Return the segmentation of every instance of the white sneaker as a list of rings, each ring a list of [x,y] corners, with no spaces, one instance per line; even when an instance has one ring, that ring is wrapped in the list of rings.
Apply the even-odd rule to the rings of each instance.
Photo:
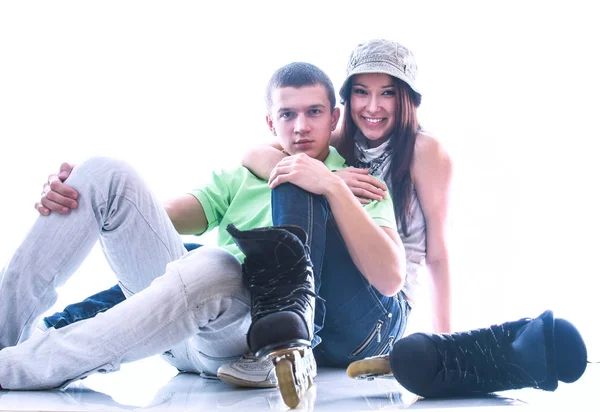
[[[241,359],[230,364],[224,364],[220,366],[217,372],[218,378],[223,381],[241,387],[270,388],[277,387],[277,379],[273,362],[269,357],[256,357],[247,353]]]
[[[217,372],[218,378],[223,381],[241,387],[264,388],[272,388],[277,387],[277,380],[274,363],[269,357],[257,357],[250,354],[245,354],[241,359],[230,364],[225,364],[221,365]],[[316,365],[312,350],[309,350],[307,356],[310,356],[312,364],[311,373],[313,380],[316,378]]]

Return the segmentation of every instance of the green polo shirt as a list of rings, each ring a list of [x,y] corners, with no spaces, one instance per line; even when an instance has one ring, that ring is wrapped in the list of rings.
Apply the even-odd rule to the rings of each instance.
[[[226,230],[227,224],[232,223],[240,230],[246,230],[273,225],[271,210],[271,190],[266,181],[257,177],[244,167],[240,167],[230,170],[222,170],[213,172],[211,181],[206,185],[191,192],[202,205],[208,222],[207,232],[218,226],[218,245],[233,254],[238,260],[243,261],[244,256]],[[380,226],[397,229],[393,207],[390,196],[386,196],[382,201],[373,201],[364,206],[370,217]],[[335,171],[347,167],[344,160],[334,147],[329,147],[330,152],[324,163],[329,170]]]

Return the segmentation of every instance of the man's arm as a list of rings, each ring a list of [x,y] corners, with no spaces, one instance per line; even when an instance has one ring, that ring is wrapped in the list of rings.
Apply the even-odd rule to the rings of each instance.
[[[336,182],[332,182],[324,194],[328,201],[340,232],[349,251],[353,261],[365,278],[381,293],[386,296],[393,296],[401,290],[405,278],[406,268],[406,261],[404,247],[395,228],[380,227],[368,214],[358,200],[339,177]]]
[[[195,235],[204,233],[208,226],[207,218],[204,210],[197,198],[190,194],[184,194],[168,201],[164,205],[166,211],[177,232],[183,235]]]
[[[269,183],[272,188],[287,182],[292,183],[314,194],[324,195],[329,203],[340,231],[354,263],[363,275],[378,291],[387,296],[393,296],[401,290],[404,281],[406,266],[404,249],[395,228],[385,228],[379,227],[363,208],[360,203],[340,177],[329,171],[323,163],[304,154],[288,157],[280,162],[273,171]]]

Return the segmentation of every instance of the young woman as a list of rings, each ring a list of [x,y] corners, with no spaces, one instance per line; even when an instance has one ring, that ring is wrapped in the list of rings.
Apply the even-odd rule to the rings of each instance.
[[[332,143],[349,164],[354,167],[337,172],[363,204],[386,196],[386,188],[378,179],[384,180],[394,203],[399,235],[404,245],[407,259],[407,274],[403,291],[411,307],[415,305],[415,294],[420,270],[425,263],[432,278],[433,328],[436,333],[451,332],[450,311],[450,269],[446,232],[452,161],[437,139],[422,130],[417,119],[417,110],[422,98],[415,85],[417,67],[413,54],[407,48],[391,40],[377,39],[358,45],[353,51],[349,59],[346,78],[340,90],[341,100],[345,107],[341,130],[335,132]],[[286,156],[277,145],[264,145],[248,152],[242,163],[259,176],[267,179],[278,162]]]

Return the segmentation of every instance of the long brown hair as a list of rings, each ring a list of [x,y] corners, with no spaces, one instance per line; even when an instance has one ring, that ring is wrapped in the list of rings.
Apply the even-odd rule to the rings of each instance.
[[[392,197],[396,218],[401,223],[404,236],[408,236],[408,223],[411,217],[411,207],[413,183],[410,168],[414,152],[415,141],[420,128],[417,118],[417,99],[411,88],[405,82],[393,77],[396,87],[397,105],[396,109],[395,124],[390,137],[391,157],[391,165],[384,179],[391,178],[392,190]],[[351,115],[351,92],[352,82],[349,83],[346,93],[344,116],[339,140],[335,144],[348,165],[355,166],[356,162],[354,137],[357,129]]]

